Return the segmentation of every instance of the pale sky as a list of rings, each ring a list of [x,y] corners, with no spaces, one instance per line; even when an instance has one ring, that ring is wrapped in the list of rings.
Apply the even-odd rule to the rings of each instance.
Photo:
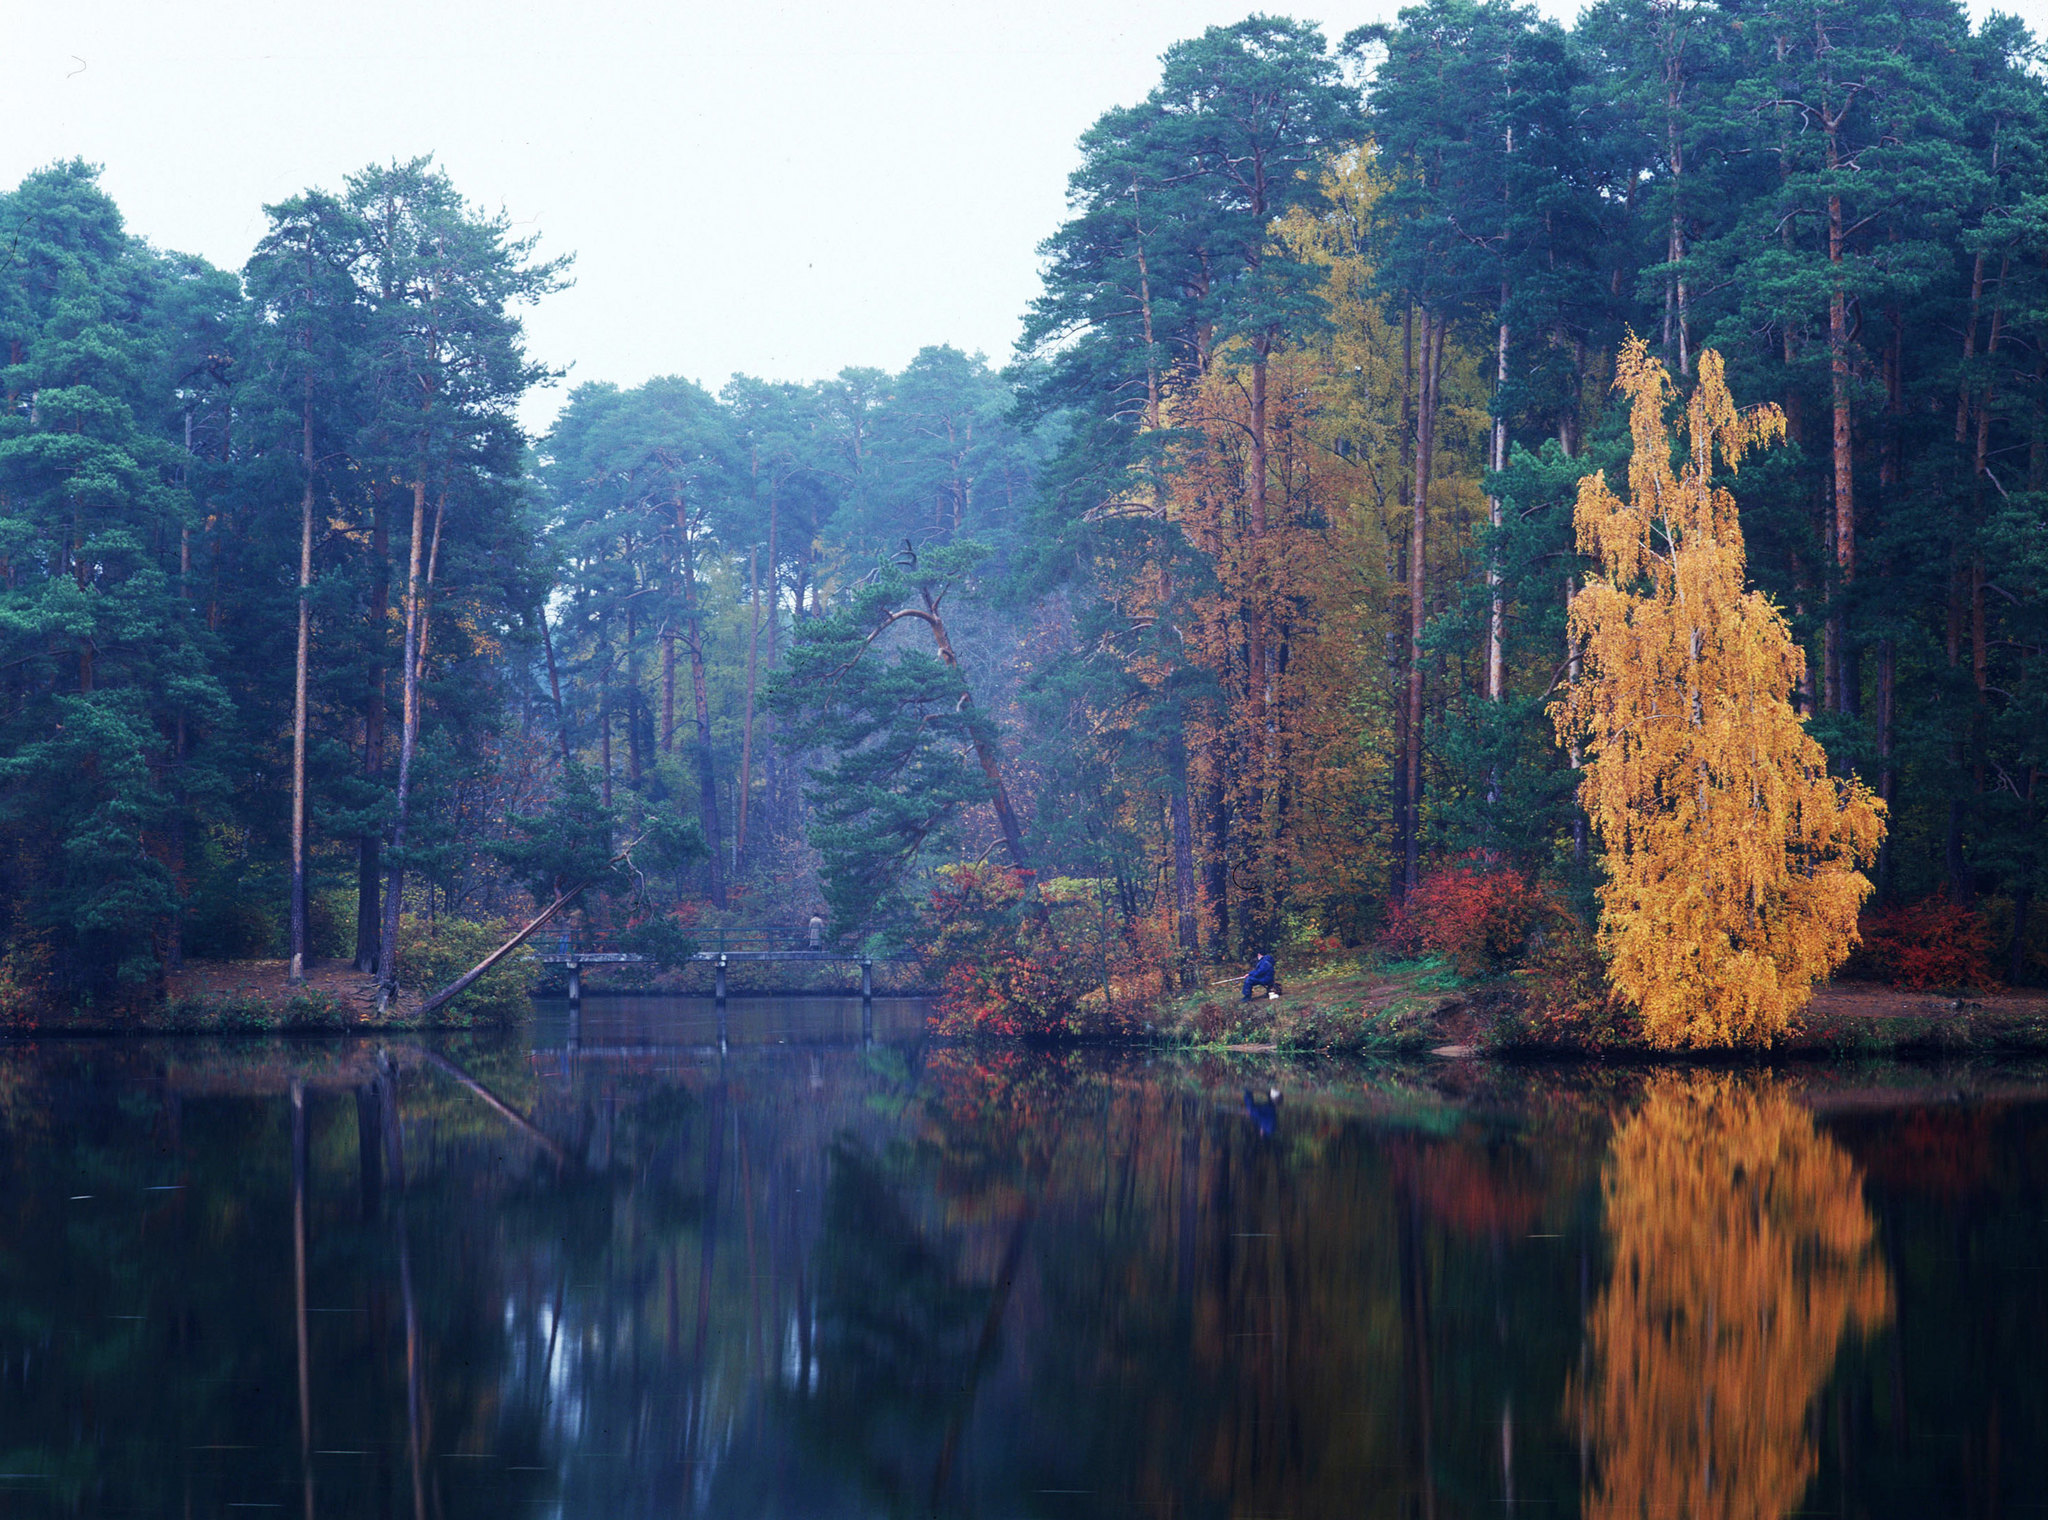
[[[526,314],[533,353],[579,380],[638,381],[679,372],[717,388],[731,372],[807,381],[855,364],[897,368],[930,342],[1006,358],[1037,282],[1037,245],[1060,221],[1077,137],[1103,110],[1140,99],[1156,80],[1158,54],[1173,41],[1245,16],[1255,0],[1095,0],[722,3],[619,0],[0,0],[0,65],[8,122],[0,137],[0,186],[60,157],[98,161],[132,232],[238,270],[265,226],[261,206],[388,158],[434,153],[465,196],[541,234],[543,253],[575,253],[575,286]],[[1260,8],[1316,20],[1333,42],[1358,23],[1391,17],[1400,0],[1274,1]],[[526,420],[543,427],[567,386],[535,399]],[[2048,0],[2005,0],[2041,31]],[[1578,0],[1539,0],[1544,12],[1568,20]]]

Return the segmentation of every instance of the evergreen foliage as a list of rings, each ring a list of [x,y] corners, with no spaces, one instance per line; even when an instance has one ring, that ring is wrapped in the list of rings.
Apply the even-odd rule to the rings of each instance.
[[[10,984],[73,1005],[155,998],[184,957],[330,952],[335,905],[353,900],[352,960],[388,976],[402,917],[500,919],[555,876],[535,862],[673,833],[666,862],[589,910],[599,920],[801,923],[827,906],[843,930],[906,936],[944,868],[972,862],[1094,884],[1126,963],[1182,979],[1272,944],[1370,941],[1413,890],[1469,857],[1584,911],[1631,870],[1607,815],[1581,808],[1596,731],[1558,744],[1549,708],[1590,679],[1588,575],[1633,596],[1574,534],[1579,479],[1644,457],[1611,387],[1628,332],[1641,332],[1680,400],[1698,395],[1713,350],[1733,401],[1782,413],[1784,444],[1750,460],[1722,545],[1743,544],[1740,629],[1776,628],[1769,750],[1886,804],[1872,903],[1890,912],[1940,896],[1997,933],[1991,969],[2012,982],[2042,978],[2048,571],[2048,110],[2034,39],[2010,17],[1972,25],[1955,0],[1598,0],[1568,28],[1504,0],[1428,0],[1332,46],[1312,25],[1257,15],[1169,48],[1152,91],[1088,129],[1011,367],[945,347],[822,380],[579,384],[544,438],[521,433],[518,408],[551,374],[526,354],[520,313],[564,284],[567,267],[468,202],[431,160],[389,163],[279,203],[240,277],[135,238],[85,164],[53,164],[0,197],[0,943]],[[1783,958],[1729,1021],[1697,1004],[1672,1026],[1761,1037],[1849,935],[1840,893],[1824,936]]]

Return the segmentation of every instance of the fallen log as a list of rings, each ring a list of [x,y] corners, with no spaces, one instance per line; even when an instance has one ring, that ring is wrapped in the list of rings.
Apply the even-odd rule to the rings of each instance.
[[[592,876],[563,891],[539,914],[478,964],[424,1001],[415,1012],[415,1017],[423,1018],[465,991],[501,960],[522,944],[565,906],[600,878]],[[630,858],[631,851],[644,836],[636,836],[607,862],[608,867]]]

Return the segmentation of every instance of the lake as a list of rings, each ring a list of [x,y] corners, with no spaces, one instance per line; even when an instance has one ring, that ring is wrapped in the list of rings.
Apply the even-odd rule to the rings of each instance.
[[[2048,1430],[2048,1066],[2029,1064],[1712,1071],[1316,1061],[950,1047],[925,1042],[916,1000],[734,999],[595,997],[503,1035],[379,1040],[53,1040],[0,1045],[0,1514],[201,1516],[1007,1516],[1990,1515],[2039,1507]]]

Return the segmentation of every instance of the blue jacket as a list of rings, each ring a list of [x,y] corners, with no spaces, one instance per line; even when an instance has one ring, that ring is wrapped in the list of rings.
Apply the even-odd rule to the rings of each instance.
[[[1256,963],[1248,979],[1251,984],[1269,981],[1274,973],[1274,963],[1271,955],[1262,955]]]

